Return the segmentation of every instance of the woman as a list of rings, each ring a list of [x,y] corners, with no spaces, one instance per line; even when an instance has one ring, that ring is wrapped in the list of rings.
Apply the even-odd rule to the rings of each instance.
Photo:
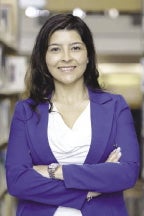
[[[59,14],[48,19],[41,29],[36,39],[30,62],[30,70],[27,76],[27,84],[28,98],[17,103],[11,125],[6,163],[6,172],[8,188],[10,194],[17,197],[19,201],[17,212],[17,216],[29,216],[33,215],[38,216],[89,216],[93,215],[106,216],[128,216],[124,202],[123,195],[124,190],[134,186],[138,176],[139,166],[139,153],[137,140],[131,115],[129,108],[122,96],[108,93],[102,90],[98,82],[99,73],[96,67],[96,59],[93,41],[90,30],[87,26],[81,19],[70,14]]]

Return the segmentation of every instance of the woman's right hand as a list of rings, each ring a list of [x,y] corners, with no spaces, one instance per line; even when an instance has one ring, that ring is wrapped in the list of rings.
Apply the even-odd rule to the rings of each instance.
[[[119,160],[122,154],[121,152],[121,148],[119,146],[118,148],[113,150],[110,154],[105,162],[119,163]],[[88,192],[87,197],[88,202],[90,200],[94,197],[96,197],[100,195],[101,195],[101,193],[95,192]]]
[[[119,163],[119,160],[122,154],[121,152],[121,148],[119,146],[118,148],[112,151],[105,162],[108,162]]]

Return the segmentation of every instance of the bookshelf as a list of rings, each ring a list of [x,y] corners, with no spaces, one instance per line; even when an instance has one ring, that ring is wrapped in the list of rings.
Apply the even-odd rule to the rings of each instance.
[[[16,199],[8,194],[7,189],[5,171],[5,158],[7,149],[7,145],[11,120],[13,113],[16,101],[18,101],[22,92],[24,91],[24,78],[27,66],[27,57],[18,54],[17,49],[18,51],[19,42],[18,33],[19,29],[18,22],[18,0],[0,0],[0,216],[16,216],[16,207],[17,203]]]
[[[16,49],[18,45],[17,41],[18,37],[18,17],[17,19],[18,13],[18,1],[16,0],[1,0],[0,3],[0,41],[4,42],[9,47],[15,48]]]
[[[16,206],[16,199],[9,195],[7,191],[6,179],[5,170],[5,160],[7,148],[7,144],[8,140],[9,130],[11,119],[13,112],[14,107],[16,102],[19,98],[19,93],[17,92],[13,92],[9,93],[9,91],[0,91],[0,216],[15,216]]]

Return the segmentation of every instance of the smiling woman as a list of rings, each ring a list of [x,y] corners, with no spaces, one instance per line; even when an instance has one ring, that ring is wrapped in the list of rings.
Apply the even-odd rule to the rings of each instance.
[[[17,216],[67,216],[71,215],[76,216],[87,216],[95,214],[102,216],[128,216],[123,196],[123,191],[133,186],[138,178],[139,166],[139,154],[138,143],[130,110],[122,96],[106,92],[100,86],[98,81],[99,73],[97,69],[96,58],[92,35],[88,27],[81,19],[70,14],[58,14],[48,19],[41,29],[36,39],[31,57],[30,68],[26,75],[27,99],[17,102],[11,125],[6,162],[6,174],[9,193],[18,198],[20,200],[17,211]]]
[[[58,30],[53,33],[49,41],[48,45],[48,49],[46,55],[46,61],[48,69],[50,73],[53,77],[54,78],[55,88],[57,88],[57,84],[72,84],[72,83],[79,86],[79,82],[84,83],[84,79],[83,75],[86,69],[88,61],[87,52],[87,51],[86,47],[77,31],[73,30]]]

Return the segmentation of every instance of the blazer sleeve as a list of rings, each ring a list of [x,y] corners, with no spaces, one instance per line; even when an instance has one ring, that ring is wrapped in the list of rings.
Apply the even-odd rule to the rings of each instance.
[[[102,193],[114,192],[124,190],[133,187],[138,177],[139,171],[139,148],[136,134],[131,113],[129,108],[122,96],[115,96],[119,98],[118,99],[116,105],[114,116],[117,118],[113,121],[116,121],[116,141],[117,145],[121,147],[122,152],[122,156],[119,163],[113,163],[107,162],[94,164],[74,165],[64,165],[63,168],[64,181],[67,188],[88,189],[86,190],[94,191]]]
[[[31,158],[28,146],[28,142],[26,134],[26,119],[22,102],[19,102],[15,110],[11,124],[9,139],[7,152],[6,159],[6,175],[8,190],[10,194],[20,199],[35,201],[35,202],[52,205],[57,206],[62,206],[75,208],[80,209],[85,201],[87,192],[79,189],[67,189],[64,184],[64,182],[59,180],[55,180],[48,178],[44,177],[36,172],[33,168],[32,158]]]

